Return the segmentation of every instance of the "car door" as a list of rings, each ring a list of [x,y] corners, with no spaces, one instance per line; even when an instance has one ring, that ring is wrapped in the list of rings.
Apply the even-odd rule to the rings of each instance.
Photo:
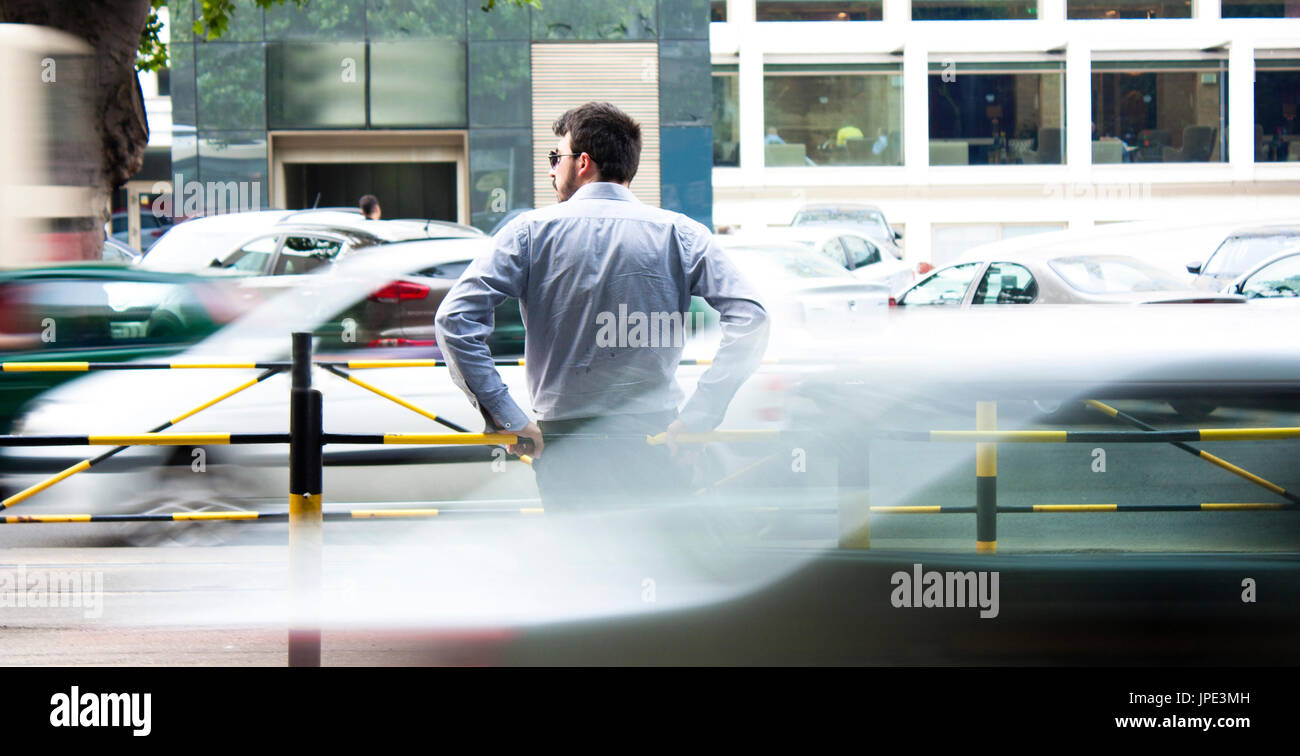
[[[278,246],[276,254],[265,274],[240,281],[241,286],[249,291],[255,291],[261,299],[294,286],[304,277],[329,265],[343,249],[345,243],[342,238],[327,234],[291,233],[285,235]]]

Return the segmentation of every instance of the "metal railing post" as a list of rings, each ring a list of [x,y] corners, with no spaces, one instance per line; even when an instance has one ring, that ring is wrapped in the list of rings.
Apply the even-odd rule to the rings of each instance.
[[[288,637],[288,665],[292,667],[319,667],[321,662],[320,596],[322,570],[322,448],[323,426],[321,392],[311,389],[312,353],[312,334],[295,332],[292,336],[292,376],[290,433],[289,558],[292,613]]]
[[[836,444],[838,453],[837,474],[839,549],[870,549],[870,532],[869,445],[863,440],[849,440],[849,433]]]
[[[997,490],[996,443],[976,442],[976,503],[977,531],[976,552],[995,553],[997,549]],[[996,412],[996,402],[979,401],[976,408],[976,431],[988,431],[997,429]]]

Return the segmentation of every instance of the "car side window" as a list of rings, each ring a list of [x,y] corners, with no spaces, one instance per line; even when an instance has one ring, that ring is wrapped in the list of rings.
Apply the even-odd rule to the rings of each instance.
[[[952,266],[938,271],[928,279],[918,284],[902,296],[898,302],[899,305],[959,306],[963,299],[982,263],[976,262]]]
[[[328,263],[341,251],[342,241],[322,237],[302,236],[288,236],[285,241],[275,265],[273,275],[300,275],[308,273]]]
[[[1300,296],[1300,255],[1294,255],[1277,261],[1263,268],[1244,282],[1240,292],[1248,298],[1286,298]]]
[[[864,239],[854,236],[844,236],[839,238],[850,261],[853,269],[880,262],[881,256],[878,248]]]
[[[1030,304],[1037,298],[1038,286],[1031,273],[1022,266],[1010,263],[992,263],[982,279],[972,299],[972,305],[1009,304]]]
[[[265,273],[268,268],[277,248],[279,236],[267,236],[254,239],[230,255],[222,261],[221,267],[251,273]]]
[[[828,257],[838,265],[847,269],[851,268],[848,261],[848,257],[843,246],[838,238],[833,238],[822,246],[821,250],[822,254]]]

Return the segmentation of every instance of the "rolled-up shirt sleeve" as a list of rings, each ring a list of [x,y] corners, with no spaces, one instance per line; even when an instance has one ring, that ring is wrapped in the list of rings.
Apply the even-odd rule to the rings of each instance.
[[[515,431],[527,425],[530,419],[513,399],[494,364],[487,341],[494,328],[494,308],[510,297],[520,298],[527,286],[529,269],[527,225],[517,222],[504,229],[495,237],[491,252],[474,259],[444,299],[435,318],[437,339],[453,381],[482,413],[489,429]]]
[[[679,414],[679,419],[691,431],[711,430],[721,424],[730,401],[741,386],[758,368],[765,352],[770,328],[768,315],[757,293],[712,236],[706,232],[687,246],[693,250],[688,272],[692,295],[701,297],[720,314],[721,342],[712,364],[699,380],[696,389]]]

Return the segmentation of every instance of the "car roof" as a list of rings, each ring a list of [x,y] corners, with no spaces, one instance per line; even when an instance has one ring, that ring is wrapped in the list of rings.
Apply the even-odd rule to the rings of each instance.
[[[1276,236],[1280,235],[1300,237],[1300,224],[1273,224],[1240,229],[1231,233],[1228,238],[1243,238]]]
[[[883,213],[880,207],[872,204],[855,202],[816,202],[804,204],[799,210],[818,210],[835,209],[858,210],[869,210]]]

